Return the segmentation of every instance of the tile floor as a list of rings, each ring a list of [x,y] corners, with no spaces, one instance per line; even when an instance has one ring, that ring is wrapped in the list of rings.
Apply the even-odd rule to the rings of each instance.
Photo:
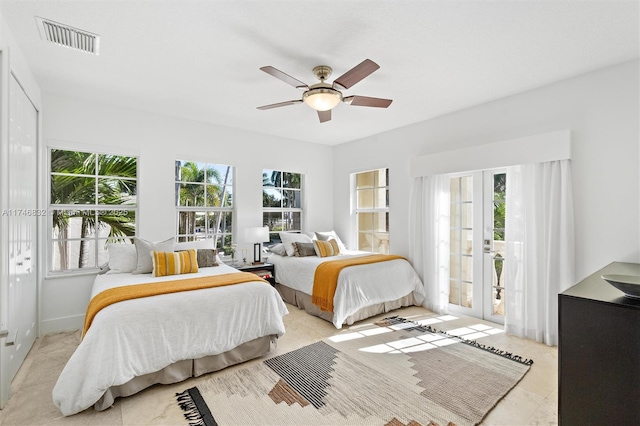
[[[97,412],[91,409],[70,417],[62,417],[51,399],[51,391],[59,374],[78,342],[78,333],[59,333],[38,339],[12,384],[12,397],[5,409],[0,411],[0,425],[188,425],[174,400],[174,394],[208,379],[209,375],[172,385],[157,385],[130,397],[117,400],[113,407],[103,412]],[[488,414],[482,425],[524,426],[529,425],[557,425],[557,348],[503,334],[495,324],[468,317],[447,316],[436,317],[433,327],[503,349],[534,360],[534,364],[519,384]],[[361,323],[337,331],[330,323],[311,316],[292,306],[288,306],[290,314],[285,317],[287,333],[280,340],[271,355],[278,355],[328,337],[356,329]],[[409,319],[423,317],[430,312],[418,307],[411,307],[392,312]],[[382,314],[363,323],[390,315]],[[222,374],[243,364],[214,374]]]

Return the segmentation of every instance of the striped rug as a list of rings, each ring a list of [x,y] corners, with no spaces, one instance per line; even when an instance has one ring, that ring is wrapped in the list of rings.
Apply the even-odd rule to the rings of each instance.
[[[510,353],[471,342],[398,317],[389,317],[357,332],[339,335],[225,374],[218,374],[202,384],[176,395],[189,425],[328,425],[451,426],[476,425],[519,382],[529,369],[532,362]]]

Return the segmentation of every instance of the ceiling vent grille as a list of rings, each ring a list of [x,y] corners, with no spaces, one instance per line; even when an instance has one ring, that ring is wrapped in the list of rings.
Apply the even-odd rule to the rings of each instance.
[[[99,35],[95,34],[42,18],[36,17],[41,37],[45,40],[49,41],[58,45],[96,55],[99,55]]]

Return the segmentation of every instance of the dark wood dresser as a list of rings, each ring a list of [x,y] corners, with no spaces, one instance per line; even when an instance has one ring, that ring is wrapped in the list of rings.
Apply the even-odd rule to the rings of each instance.
[[[615,262],[593,274],[559,295],[558,394],[558,423],[563,426],[586,425],[640,425],[640,299],[629,298],[601,278],[605,274],[640,275],[640,264]]]

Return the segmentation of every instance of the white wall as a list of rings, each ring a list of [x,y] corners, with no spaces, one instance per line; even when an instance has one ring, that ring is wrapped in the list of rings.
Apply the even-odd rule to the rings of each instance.
[[[161,240],[175,235],[174,176],[174,163],[177,159],[209,162],[236,166],[236,174],[234,199],[236,210],[236,229],[262,225],[262,170],[266,168],[304,173],[305,177],[305,209],[304,230],[331,229],[333,224],[332,169],[332,148],[322,145],[267,136],[204,123],[139,112],[45,93],[43,99],[45,112],[43,126],[44,141],[42,155],[46,157],[46,146],[68,142],[79,148],[111,149],[115,152],[139,154],[139,176],[138,189],[139,215],[137,219],[138,236],[151,240]],[[42,286],[42,333],[79,328],[88,303],[93,274],[75,277],[45,279]],[[46,188],[43,188],[42,206],[46,208]],[[238,249],[244,246],[238,241]]]
[[[349,233],[349,174],[380,167],[390,167],[390,251],[403,255],[409,255],[408,211],[411,181],[409,174],[409,162],[412,157],[564,129],[571,129],[573,153],[572,166],[574,194],[576,249],[576,278],[581,279],[613,261],[640,262],[640,159],[639,62],[634,61],[583,75],[516,95],[336,147],[334,151],[334,223],[337,232],[353,246],[356,240]]]

